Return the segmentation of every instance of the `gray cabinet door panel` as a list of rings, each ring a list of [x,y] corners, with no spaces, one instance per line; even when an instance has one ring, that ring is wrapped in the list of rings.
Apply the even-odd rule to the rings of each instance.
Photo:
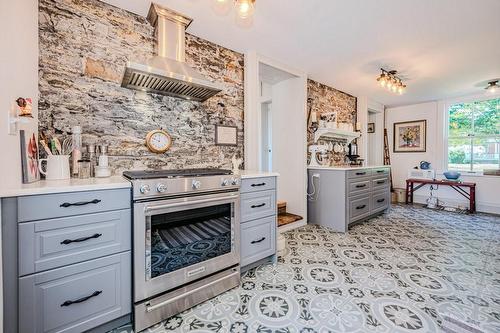
[[[131,208],[131,198],[130,189],[116,189],[112,190],[90,191],[30,196],[18,197],[18,221],[21,222],[85,214],[114,210]]]
[[[277,227],[276,216],[272,216],[248,222],[241,225],[241,266],[244,266],[274,254],[276,250],[276,231]]]
[[[260,178],[242,179],[242,182],[240,190],[241,193],[253,192],[260,191],[271,190],[276,188],[276,177],[262,177]]]
[[[354,169],[356,170],[351,170],[347,171],[348,178],[356,178],[367,177],[371,176],[372,172],[372,170],[370,169]]]
[[[358,197],[350,199],[349,201],[350,215],[350,219],[355,218],[369,214],[370,210],[370,197],[368,196],[361,196],[363,197]]]
[[[82,332],[127,314],[131,312],[131,261],[130,252],[126,252],[91,261],[28,276],[19,279],[19,311],[20,315],[19,324],[19,333],[39,333]]]
[[[390,193],[389,189],[387,189],[382,191],[373,193],[372,198],[372,213],[378,212],[384,210],[389,207],[390,199]]]
[[[371,188],[371,183],[370,179],[350,179],[348,182],[348,190],[349,196],[357,195],[365,193],[369,193]]]
[[[272,215],[276,215],[276,192],[273,190],[269,191],[263,191],[252,193],[248,193],[242,194],[240,198],[241,216],[241,221],[244,222]]]
[[[373,191],[381,190],[389,186],[389,179],[386,175],[386,177],[375,177],[371,180],[372,184],[372,187]]]
[[[19,272],[20,276],[42,271],[108,255],[131,249],[131,209],[123,210],[54,219],[23,223],[19,224],[19,241],[18,245],[19,261]]]

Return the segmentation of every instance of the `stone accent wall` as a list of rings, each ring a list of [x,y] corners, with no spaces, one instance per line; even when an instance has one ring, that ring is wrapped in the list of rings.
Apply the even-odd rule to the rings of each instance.
[[[110,148],[110,163],[116,175],[127,169],[158,168],[167,169],[197,167],[218,167],[231,168],[231,158],[243,158],[243,55],[189,34],[186,35],[186,61],[206,76],[224,85],[222,92],[203,103],[189,101],[131,90],[120,87],[124,67],[127,61],[141,62],[154,55],[154,42],[153,27],[142,17],[96,0],[39,0],[39,46],[40,50],[39,67],[39,129],[47,134],[70,134],[72,126],[81,125],[84,133],[83,138],[84,143],[108,144]],[[145,145],[145,137],[149,131],[160,127],[168,131],[174,140],[170,150],[160,155],[149,152]],[[238,147],[215,146],[214,139],[216,123],[238,126]]]
[[[308,97],[308,112],[316,111],[319,119],[322,113],[335,112],[337,113],[337,118],[339,123],[350,123],[355,125],[357,112],[357,102],[356,97],[350,95],[328,86],[310,79],[309,78],[307,83]],[[328,153],[329,164],[333,166],[343,164],[345,157],[345,153],[334,153],[333,151]],[[311,124],[309,120],[308,127],[308,146],[314,143],[314,133],[311,128]],[[319,144],[322,144],[330,142],[329,140],[320,140]],[[339,140],[333,140],[341,143],[345,143],[345,141]]]

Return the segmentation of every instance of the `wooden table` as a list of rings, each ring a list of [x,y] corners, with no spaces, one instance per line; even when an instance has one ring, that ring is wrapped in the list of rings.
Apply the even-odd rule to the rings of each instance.
[[[406,180],[406,203],[413,203],[413,196],[414,192],[425,185],[441,185],[448,186],[452,188],[467,199],[469,200],[469,209],[470,213],[476,213],[476,203],[475,196],[476,184],[477,183],[446,180],[439,180],[419,179],[415,179],[411,178]],[[463,188],[469,188],[469,192],[468,192]]]

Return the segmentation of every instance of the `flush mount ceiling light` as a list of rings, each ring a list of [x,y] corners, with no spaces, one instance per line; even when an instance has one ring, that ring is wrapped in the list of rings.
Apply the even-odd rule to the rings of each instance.
[[[214,11],[218,14],[223,15],[227,15],[231,10],[231,3],[236,9],[236,16],[237,20],[251,20],[255,11],[255,4],[256,0],[213,0],[213,5]]]
[[[387,88],[390,92],[397,93],[401,95],[405,91],[406,85],[402,82],[401,78],[396,75],[398,71],[394,70],[389,71],[382,68],[381,69],[381,73],[377,79],[381,87]]]
[[[499,90],[500,86],[498,84],[499,81],[498,80],[494,80],[489,82],[488,81],[488,86],[484,89],[488,90],[486,91],[492,94],[496,93]]]

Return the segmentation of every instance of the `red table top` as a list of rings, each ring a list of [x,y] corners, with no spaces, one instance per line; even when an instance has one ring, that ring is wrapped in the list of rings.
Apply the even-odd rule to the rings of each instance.
[[[406,182],[419,183],[426,184],[447,185],[460,186],[471,187],[475,187],[477,183],[469,182],[455,181],[444,179],[440,180],[434,179],[436,180],[424,179],[417,179],[411,178],[406,180],[408,181]]]

